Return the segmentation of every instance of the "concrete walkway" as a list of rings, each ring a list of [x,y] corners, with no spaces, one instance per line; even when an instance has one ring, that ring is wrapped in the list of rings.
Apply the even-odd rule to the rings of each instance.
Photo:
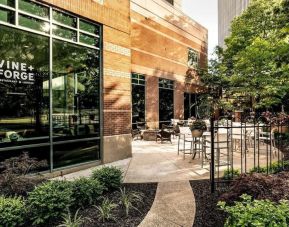
[[[178,181],[176,182],[163,182],[158,184],[158,186],[155,199],[150,211],[145,218],[138,227],[192,227],[194,222],[195,212],[195,199],[189,181]]]

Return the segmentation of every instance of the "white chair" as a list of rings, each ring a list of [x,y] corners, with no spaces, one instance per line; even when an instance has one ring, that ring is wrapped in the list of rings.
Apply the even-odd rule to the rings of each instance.
[[[191,149],[192,151],[193,139],[190,128],[188,127],[179,127],[180,131],[178,141],[178,156],[181,151],[183,153],[183,157],[185,160],[185,155],[188,154],[192,154]],[[189,143],[189,150],[188,148],[186,150],[186,145],[188,145]],[[185,152],[188,151],[190,152]]]

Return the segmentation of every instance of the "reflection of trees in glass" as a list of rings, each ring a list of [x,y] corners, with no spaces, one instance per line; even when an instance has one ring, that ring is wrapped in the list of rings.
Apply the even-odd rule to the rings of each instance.
[[[53,113],[63,117],[64,125],[72,130],[70,125],[69,118],[74,118],[73,120],[74,124],[87,124],[92,125],[91,121],[95,122],[99,118],[99,54],[98,50],[78,46],[76,45],[61,41],[53,40],[53,78],[52,82],[53,96]]]
[[[135,123],[140,122],[144,122],[145,120],[145,86],[132,84],[132,113],[133,117],[132,122]]]
[[[3,119],[7,118],[12,119],[14,116],[15,120],[10,123],[17,127],[20,125],[34,125],[36,132],[40,132],[42,125],[48,122],[41,122],[41,116],[48,113],[49,100],[43,96],[43,81],[48,78],[48,65],[49,61],[48,38],[39,35],[29,34],[29,33],[2,26],[0,26],[1,31],[0,36],[1,47],[0,52],[1,60],[18,62],[27,64],[27,68],[31,65],[34,69],[33,70],[35,81],[34,83],[29,85],[21,83],[0,82],[0,118]],[[20,117],[24,118],[21,123],[16,119]],[[2,67],[5,71],[6,66]],[[30,72],[28,68],[26,72]]]
[[[159,120],[162,121],[169,121],[173,118],[174,118],[174,100],[173,96],[174,92],[173,90],[163,89],[160,88],[159,91]]]

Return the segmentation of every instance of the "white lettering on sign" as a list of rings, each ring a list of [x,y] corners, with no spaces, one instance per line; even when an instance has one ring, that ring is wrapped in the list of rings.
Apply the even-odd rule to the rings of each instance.
[[[34,67],[31,65],[27,65],[26,63],[20,62],[1,60],[0,61],[0,82],[13,83],[29,84],[33,84],[35,81],[34,72],[33,74]]]

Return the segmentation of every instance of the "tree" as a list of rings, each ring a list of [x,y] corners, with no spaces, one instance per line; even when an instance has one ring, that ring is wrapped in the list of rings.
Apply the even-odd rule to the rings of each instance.
[[[288,93],[289,89],[289,46],[288,42],[289,36],[288,22],[289,17],[288,13],[289,5],[288,0],[274,0],[270,1],[264,0],[252,0],[249,6],[242,15],[234,19],[231,26],[231,35],[225,40],[226,48],[223,50],[219,49],[217,52],[218,56],[217,60],[211,61],[203,80],[205,84],[212,86],[212,82],[219,80],[214,85],[222,88],[222,99],[224,102],[224,97],[229,97],[240,106],[242,102],[254,108],[259,108],[270,107],[281,104]],[[245,103],[241,97],[246,98]]]

